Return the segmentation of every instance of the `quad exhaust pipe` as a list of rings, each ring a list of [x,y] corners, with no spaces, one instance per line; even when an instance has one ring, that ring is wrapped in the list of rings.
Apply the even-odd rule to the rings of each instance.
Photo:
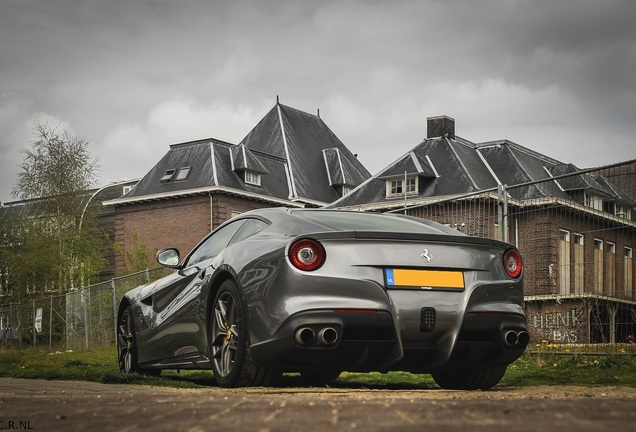
[[[302,327],[297,329],[294,335],[294,339],[297,344],[303,346],[309,346],[315,344],[316,342],[320,345],[327,346],[332,346],[338,341],[339,337],[338,331],[332,327],[325,327],[319,330],[317,335],[311,327]]]
[[[295,341],[300,345],[305,346],[310,345],[314,342],[315,338],[315,333],[310,327],[304,327],[297,330],[294,337]]]
[[[318,334],[318,340],[321,345],[332,345],[336,343],[338,339],[338,333],[333,327],[327,327],[320,330]]]
[[[505,346],[511,348],[524,348],[529,344],[530,338],[528,332],[524,331],[518,331],[510,330],[505,332],[503,336],[503,341]]]

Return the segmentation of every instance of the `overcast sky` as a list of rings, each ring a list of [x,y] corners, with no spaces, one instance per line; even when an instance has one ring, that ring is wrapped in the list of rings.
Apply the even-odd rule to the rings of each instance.
[[[99,185],[143,176],[168,150],[170,144],[211,137],[238,143],[274,105],[279,94],[281,103],[314,114],[318,108],[323,120],[373,174],[419,143],[426,134],[426,117],[447,115],[456,119],[456,134],[473,142],[507,139],[564,162],[590,167],[636,158],[636,0],[603,0],[539,1],[511,0],[390,0],[254,1],[168,0],[0,0],[0,201],[11,201],[23,148],[31,145],[34,120],[60,126],[91,140],[89,152],[100,160]]]

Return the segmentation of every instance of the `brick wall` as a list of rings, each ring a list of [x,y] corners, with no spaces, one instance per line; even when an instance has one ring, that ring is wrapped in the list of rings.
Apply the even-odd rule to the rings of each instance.
[[[217,227],[224,222],[232,217],[232,215],[246,212],[255,209],[273,207],[273,204],[248,199],[238,196],[233,196],[222,194],[214,194],[210,197],[213,214],[212,215],[213,228]]]
[[[589,343],[589,316],[588,309],[582,301],[578,300],[565,300],[560,303],[549,301],[535,301],[526,303],[526,312],[528,329],[533,343],[541,343],[546,340],[549,343]]]
[[[115,210],[115,240],[122,251],[133,252],[135,247],[134,240],[136,235],[139,243],[145,245],[147,253],[151,260],[147,265],[152,267],[156,265],[153,258],[158,250],[164,247],[175,247],[179,249],[183,257],[205,236],[212,230],[236,214],[259,208],[272,207],[268,203],[222,194],[206,195],[179,197],[157,201],[145,202],[119,206]],[[124,270],[124,262],[121,252],[116,258],[116,270],[120,275]]]

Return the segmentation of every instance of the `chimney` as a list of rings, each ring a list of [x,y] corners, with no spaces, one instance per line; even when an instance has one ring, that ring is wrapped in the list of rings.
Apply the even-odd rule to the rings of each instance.
[[[447,116],[438,116],[434,117],[427,117],[427,138],[442,137],[455,138],[455,120]]]

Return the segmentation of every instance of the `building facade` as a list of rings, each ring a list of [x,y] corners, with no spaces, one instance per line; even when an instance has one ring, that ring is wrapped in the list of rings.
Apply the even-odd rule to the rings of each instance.
[[[207,139],[172,145],[167,153],[139,182],[136,187],[123,197],[106,202],[106,206],[113,209],[115,216],[115,240],[124,252],[117,262],[117,269],[126,268],[125,256],[141,246],[152,257],[161,247],[176,247],[185,254],[209,232],[233,216],[252,209],[276,206],[299,207],[319,207],[334,201],[369,178],[369,172],[319,117],[281,104],[277,101],[275,105],[240,143],[234,144],[214,139]]]
[[[636,331],[636,294],[634,280],[633,250],[636,245],[636,202],[633,197],[636,184],[636,160],[597,169],[581,170],[571,164],[561,162],[506,140],[483,143],[474,143],[455,135],[454,120],[446,116],[428,118],[427,138],[349,194],[329,206],[335,208],[383,212],[392,211],[432,219],[470,235],[501,239],[517,245],[524,258],[524,279],[526,307],[529,327],[535,340],[553,343],[610,343],[624,341]]]

